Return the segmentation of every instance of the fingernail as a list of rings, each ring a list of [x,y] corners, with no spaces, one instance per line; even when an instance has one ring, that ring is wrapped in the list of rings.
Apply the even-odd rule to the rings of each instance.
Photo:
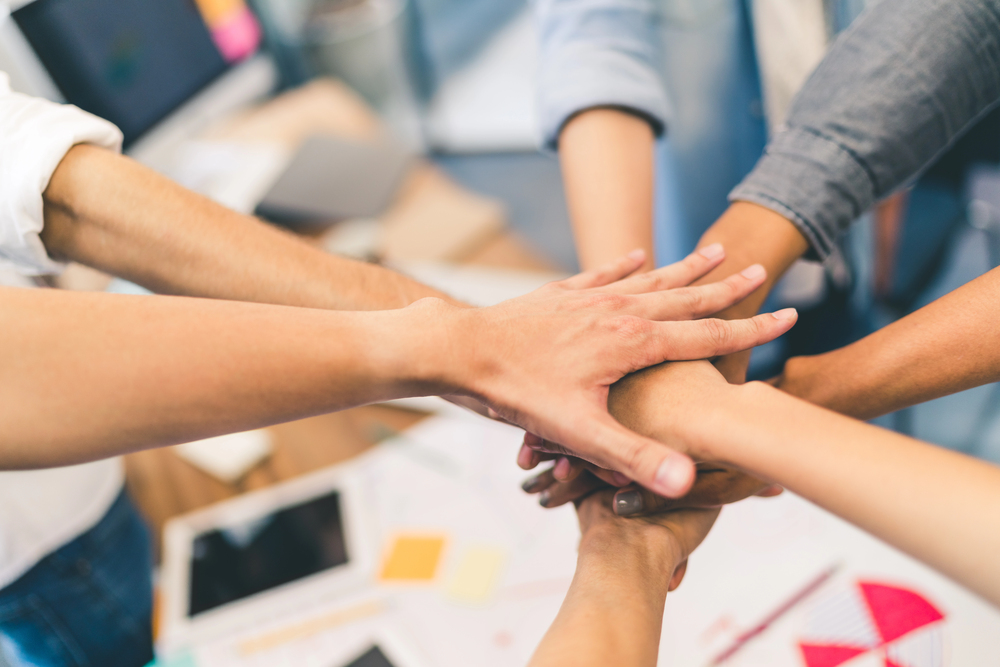
[[[679,458],[669,457],[659,465],[654,481],[656,491],[662,495],[673,498],[678,497],[685,491],[688,485],[691,470],[688,466],[684,466]]]
[[[629,484],[633,481],[630,478],[623,474],[618,472],[612,472],[612,479],[613,483],[617,486],[625,486]]]
[[[540,474],[526,480],[522,485],[523,490],[528,493],[533,493],[540,487],[542,474]]]
[[[797,310],[794,308],[786,308],[772,313],[773,317],[779,320],[785,321],[795,319],[797,316]]]
[[[533,453],[531,450],[526,447],[522,446],[519,451],[517,457],[517,464],[523,469],[529,468]]]
[[[551,498],[550,496],[550,492],[547,490],[541,493],[539,497],[539,504],[543,507],[548,507]]]
[[[645,252],[641,249],[635,249],[628,253],[627,258],[637,261],[645,258]]]
[[[766,276],[766,271],[762,265],[758,264],[755,264],[748,267],[741,272],[741,275],[748,280],[756,280]]]
[[[712,260],[718,258],[724,253],[724,249],[721,243],[714,243],[698,250],[699,254],[700,254],[707,259]]]
[[[643,502],[641,493],[635,489],[631,491],[621,492],[615,497],[615,513],[620,516],[630,516],[641,512],[643,508]]]
[[[564,457],[560,457],[557,461],[553,469],[553,474],[556,479],[562,481],[569,475],[570,469],[570,463],[568,459]]]

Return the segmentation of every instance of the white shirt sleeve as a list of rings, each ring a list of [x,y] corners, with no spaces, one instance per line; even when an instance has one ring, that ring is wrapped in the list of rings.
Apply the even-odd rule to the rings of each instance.
[[[42,196],[54,171],[70,148],[78,144],[91,144],[117,151],[121,150],[122,134],[114,125],[74,106],[61,104],[12,92],[7,75],[0,71],[0,269],[10,269],[26,275],[41,275],[61,272],[63,265],[50,259],[39,237],[44,225]]]

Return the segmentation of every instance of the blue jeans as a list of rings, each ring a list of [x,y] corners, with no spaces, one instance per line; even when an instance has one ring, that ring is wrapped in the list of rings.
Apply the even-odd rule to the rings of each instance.
[[[0,591],[0,636],[15,667],[34,665],[42,667],[142,667],[152,659],[151,611],[152,605],[151,553],[148,529],[123,491],[105,516],[93,528],[46,557],[16,581]]]

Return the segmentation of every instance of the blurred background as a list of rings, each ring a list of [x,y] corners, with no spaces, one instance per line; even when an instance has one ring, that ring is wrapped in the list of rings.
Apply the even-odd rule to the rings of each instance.
[[[255,213],[332,252],[383,263],[476,304],[496,303],[578,270],[557,157],[540,149],[536,80],[539,52],[531,5],[521,0],[9,0],[0,3],[0,66],[17,90],[72,103],[115,122],[124,132],[126,153],[177,181],[240,212]],[[378,515],[389,526],[447,526],[456,545],[488,517],[503,548],[471,553],[508,579],[475,598],[477,613],[503,613],[518,629],[477,637],[478,628],[497,628],[460,605],[435,607],[439,620],[465,624],[470,647],[490,646],[479,664],[512,664],[510,655],[528,655],[565,592],[576,534],[571,513],[540,514],[530,499],[501,494],[496,476],[515,491],[518,470],[500,470],[500,457],[510,463],[518,435],[495,425],[470,426],[452,413],[449,422],[423,421],[439,404],[364,407],[217,441],[127,456],[128,489],[159,538],[166,523],[189,512],[372,453],[364,473],[394,489]],[[754,352],[750,377],[761,380],[778,374],[788,356],[820,353],[850,343],[1000,265],[1000,114],[989,114],[919,179],[859,219],[826,266],[800,261],[776,289],[765,308],[798,307],[802,318],[790,334]],[[656,240],[659,265],[680,259],[727,205],[726,194],[750,171],[763,150],[769,132],[762,83],[766,73],[755,4],[741,0],[658,0],[662,69],[675,118],[657,147]],[[926,440],[1000,463],[1000,388],[990,385],[886,416],[878,423]],[[138,287],[74,265],[59,281],[64,288],[137,293]],[[844,28],[869,4],[862,0],[822,1],[827,40]],[[427,475],[422,520],[413,519],[402,488]],[[447,486],[476,500],[463,516],[442,494]],[[410,599],[414,621],[431,602],[419,593]],[[423,437],[398,435],[418,423],[429,424]],[[527,576],[541,562],[551,578]]]
[[[232,207],[293,227],[331,250],[389,264],[474,299],[496,299],[577,268],[557,158],[539,148],[535,80],[539,51],[531,4],[524,0],[163,0],[158,3],[63,0],[7,1],[0,37],[0,68],[10,73],[15,89],[71,102],[114,121],[125,131],[127,152],[182,183]],[[779,373],[786,357],[840,347],[912,311],[1000,263],[1000,115],[991,113],[916,182],[863,217],[842,241],[841,254],[825,267],[800,261],[776,291],[766,307],[797,306],[804,314],[791,334],[755,352],[750,376],[763,379]],[[657,150],[656,257],[661,265],[682,257],[726,206],[726,194],[752,168],[767,139],[759,26],[753,26],[762,6],[740,0],[658,0],[662,69],[676,116]],[[949,447],[1000,462],[1000,389],[987,386],[884,417],[879,423]],[[849,25],[871,0],[823,0],[828,38]],[[469,274],[473,265],[507,272]],[[341,143],[317,144],[316,136],[334,137]],[[134,289],[118,282],[111,289]]]
[[[568,272],[576,269],[557,163],[552,155],[539,153],[534,101],[537,44],[529,3],[515,0],[253,0],[263,20],[268,45],[280,66],[283,86],[296,86],[314,76],[337,76],[363,95],[400,137],[417,146],[461,185],[502,202],[508,224],[555,266]],[[788,355],[816,353],[846,344],[920,307],[1000,263],[1000,171],[1000,115],[992,113],[908,189],[865,216],[842,243],[843,264],[828,266],[822,276],[813,268],[796,267],[768,306],[794,305],[807,312],[791,336],[757,352],[751,374],[758,379],[775,375]],[[676,118],[660,146],[657,213],[658,263],[664,264],[682,257],[726,206],[726,193],[752,168],[767,138],[752,7],[741,0],[666,0],[660,3],[664,71]],[[1000,462],[1000,391],[990,385],[882,418],[881,423],[930,441]],[[833,33],[847,27],[870,1],[827,1],[828,24]]]

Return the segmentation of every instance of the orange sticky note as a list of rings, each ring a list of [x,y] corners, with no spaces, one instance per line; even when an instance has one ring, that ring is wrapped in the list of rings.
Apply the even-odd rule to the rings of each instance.
[[[446,539],[440,536],[401,536],[396,538],[382,568],[380,579],[384,580],[405,581],[428,581],[434,579]]]

